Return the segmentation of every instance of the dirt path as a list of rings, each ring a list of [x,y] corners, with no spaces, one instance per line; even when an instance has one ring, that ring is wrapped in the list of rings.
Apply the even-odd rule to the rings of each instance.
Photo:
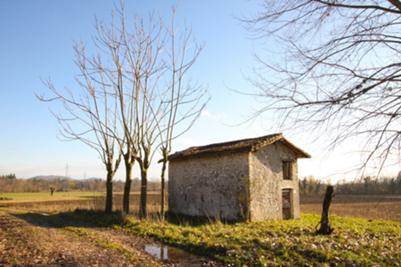
[[[130,257],[113,249],[109,249],[96,243],[89,239],[66,230],[54,228],[35,226],[4,212],[0,212],[0,238],[1,242],[0,259],[0,265],[35,266],[154,266],[161,265],[149,257],[138,252],[136,257]]]
[[[164,260],[150,256],[144,249],[148,241],[131,234],[109,228],[85,227],[73,225],[62,227],[53,224],[52,220],[46,221],[46,214],[34,217],[28,213],[20,213],[16,214],[10,211],[0,210],[0,266],[163,266],[217,266],[218,264],[206,259],[188,254],[181,257]]]

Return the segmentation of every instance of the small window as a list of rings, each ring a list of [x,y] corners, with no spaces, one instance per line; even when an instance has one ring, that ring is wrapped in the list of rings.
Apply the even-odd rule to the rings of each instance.
[[[291,161],[283,161],[283,179],[286,180],[292,180],[293,178],[293,162]]]

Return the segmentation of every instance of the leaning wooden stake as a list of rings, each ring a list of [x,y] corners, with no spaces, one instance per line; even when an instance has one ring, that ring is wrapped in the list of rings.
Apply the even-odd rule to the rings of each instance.
[[[320,224],[320,228],[315,232],[318,234],[328,235],[332,233],[334,229],[330,227],[329,218],[329,209],[332,199],[334,195],[334,187],[330,185],[329,185],[326,190],[326,191],[323,203],[323,207]]]

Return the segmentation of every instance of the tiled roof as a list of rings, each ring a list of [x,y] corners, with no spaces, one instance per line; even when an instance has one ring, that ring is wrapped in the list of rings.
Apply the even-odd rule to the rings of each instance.
[[[180,151],[170,155],[168,159],[172,160],[190,157],[199,155],[210,154],[221,152],[229,152],[252,151],[256,151],[261,148],[268,145],[272,144],[276,142],[281,142],[286,145],[292,150],[296,153],[299,158],[310,158],[310,155],[294,145],[286,139],[284,137],[281,133],[275,133],[277,134],[272,134],[254,138],[244,139],[226,142],[211,144],[203,146],[199,146],[191,147],[185,150]]]

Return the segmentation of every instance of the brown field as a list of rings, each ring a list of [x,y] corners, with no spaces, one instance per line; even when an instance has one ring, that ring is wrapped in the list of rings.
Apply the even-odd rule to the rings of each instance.
[[[401,222],[401,196],[377,195],[337,195],[333,200],[330,210],[332,214],[343,216],[360,217],[370,219],[376,219],[391,220]],[[301,211],[304,213],[320,213],[322,208],[322,197],[301,197]]]
[[[331,214],[343,216],[360,217],[370,219],[378,219],[391,220],[401,222],[401,196],[375,195],[337,195],[333,200],[331,208]],[[13,206],[27,208],[31,210],[43,210],[55,212],[58,211],[69,211],[77,209],[87,209],[102,210],[104,206],[104,197],[97,194],[90,196],[86,196],[81,199],[55,200],[20,202],[20,200],[16,201],[0,201],[0,206]],[[301,197],[301,212],[306,213],[315,213],[319,214],[321,210],[322,196],[314,197]],[[154,213],[160,211],[160,196],[159,192],[148,192],[148,209],[149,213]],[[131,198],[130,211],[134,214],[138,211],[139,199],[139,192],[133,192]],[[115,210],[122,210],[122,193],[115,193],[113,206]]]
[[[0,207],[17,207],[37,211],[57,212],[72,211],[76,209],[104,210],[105,197],[99,194],[94,194],[91,196],[86,195],[80,198],[63,199],[58,197],[56,192],[54,200],[48,196],[45,201],[41,198],[33,201],[31,195],[26,202],[18,198],[5,201],[0,201]],[[148,192],[147,207],[148,205],[148,212],[152,214],[160,210],[160,192]],[[139,192],[131,192],[130,213],[136,214],[139,208]],[[122,210],[122,193],[114,193],[113,200],[113,210]]]

